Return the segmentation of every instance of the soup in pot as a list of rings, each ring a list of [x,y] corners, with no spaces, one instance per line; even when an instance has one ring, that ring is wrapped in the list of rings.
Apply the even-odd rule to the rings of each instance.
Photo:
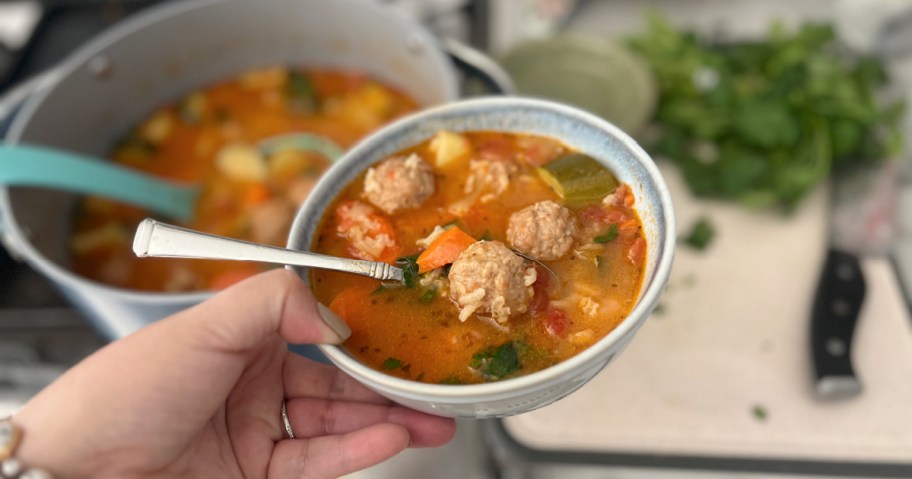
[[[360,73],[276,67],[245,72],[234,78],[193,92],[174,104],[161,107],[129,133],[113,151],[114,162],[159,176],[201,185],[202,191],[196,206],[194,219],[183,226],[210,233],[278,246],[284,245],[294,214],[324,170],[330,165],[332,152],[344,149],[386,122],[417,109],[415,101],[396,89]],[[91,196],[78,207],[71,247],[74,272],[111,285],[138,290],[176,292],[223,288],[270,266],[242,262],[136,258],[130,247],[137,223],[149,214],[138,208]],[[266,148],[264,140],[291,133],[311,134],[302,141]]]
[[[316,297],[347,322],[354,333],[343,345],[353,356],[375,369],[394,376],[427,383],[470,384],[501,380],[538,371],[578,354],[613,330],[632,311],[642,286],[648,247],[631,189],[597,161],[546,137],[490,132],[441,132],[429,140],[375,164],[342,191],[322,218],[312,242],[314,252],[394,263],[405,270],[405,285],[383,284],[371,278],[313,269],[310,278]]]

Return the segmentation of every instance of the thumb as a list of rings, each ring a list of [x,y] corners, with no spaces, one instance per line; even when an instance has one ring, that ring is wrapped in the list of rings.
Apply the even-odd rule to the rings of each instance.
[[[317,302],[304,282],[292,270],[278,269],[252,277],[221,292],[209,300],[183,312],[179,320],[193,321],[203,332],[198,338],[208,346],[221,350],[242,351],[256,347],[269,337],[277,333],[288,342],[299,344],[339,344],[351,335],[351,330],[341,319],[325,306]]]

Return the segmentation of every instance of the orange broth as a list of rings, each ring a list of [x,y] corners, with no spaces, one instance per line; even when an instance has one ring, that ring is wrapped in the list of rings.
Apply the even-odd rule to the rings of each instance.
[[[161,107],[140,124],[113,150],[114,162],[165,178],[201,184],[203,190],[196,206],[195,218],[184,226],[209,233],[283,246],[295,211],[322,172],[329,166],[330,160],[317,153],[300,150],[267,156],[250,155],[259,140],[296,131],[319,135],[344,149],[386,122],[417,109],[418,105],[403,93],[360,73],[278,67],[252,70],[193,92],[174,104]],[[83,201],[78,208],[71,245],[73,269],[78,274],[105,283],[126,288],[154,291],[183,291],[220,289],[269,267],[242,262],[136,258],[131,250],[133,231],[148,212],[94,196]]]
[[[557,278],[539,266],[529,311],[513,316],[503,326],[472,316],[461,323],[457,304],[445,294],[420,287],[388,286],[370,278],[313,269],[310,280],[316,297],[346,321],[354,332],[343,346],[358,359],[373,368],[395,376],[428,383],[469,384],[502,379],[535,372],[573,356],[609,333],[628,315],[638,296],[643,281],[646,247],[640,220],[629,188],[622,184],[614,193],[617,200],[608,205],[600,200],[568,203],[536,174],[536,168],[570,152],[567,148],[548,138],[488,132],[462,133],[472,148],[463,158],[439,167],[429,141],[397,155],[415,153],[433,165],[436,190],[420,207],[389,215],[376,210],[375,214],[391,222],[397,244],[396,256],[418,255],[423,249],[415,242],[429,235],[437,225],[454,225],[475,238],[507,242],[507,222],[512,213],[539,201],[552,200],[567,206],[582,225],[571,254],[554,261],[541,261]],[[470,161],[477,158],[511,162],[518,168],[510,177],[509,187],[495,198],[486,202],[475,200],[467,210],[454,215],[453,205],[464,201]],[[314,236],[313,250],[331,255],[353,257],[352,246],[341,233],[339,218],[332,211],[351,201],[365,202],[364,173],[341,193],[324,217]],[[502,375],[482,372],[484,361],[506,344],[518,358],[513,369]],[[594,240],[608,230],[615,229],[616,237],[603,242]]]

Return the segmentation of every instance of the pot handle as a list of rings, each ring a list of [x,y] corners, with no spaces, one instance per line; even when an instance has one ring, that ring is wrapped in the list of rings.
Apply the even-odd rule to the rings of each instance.
[[[42,87],[44,79],[51,76],[52,72],[47,72],[26,80],[6,91],[0,98],[0,143],[2,143],[17,111],[29,96]],[[6,230],[6,226],[2,215],[0,215],[0,246],[6,248],[8,253],[15,259],[20,260],[21,256],[12,238]]]
[[[516,93],[515,85],[507,72],[486,54],[459,41],[449,38],[444,38],[441,43],[442,48],[451,58],[457,67],[470,77],[479,79],[493,94],[512,95]]]

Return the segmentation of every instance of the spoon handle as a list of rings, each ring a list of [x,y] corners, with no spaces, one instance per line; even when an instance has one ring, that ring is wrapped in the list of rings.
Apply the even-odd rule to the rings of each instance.
[[[147,218],[139,224],[134,240],[133,251],[139,257],[163,257],[252,261],[319,268],[358,274],[381,280],[403,281],[403,270],[386,263],[335,257],[312,253],[281,248],[213,235],[163,223]]]

